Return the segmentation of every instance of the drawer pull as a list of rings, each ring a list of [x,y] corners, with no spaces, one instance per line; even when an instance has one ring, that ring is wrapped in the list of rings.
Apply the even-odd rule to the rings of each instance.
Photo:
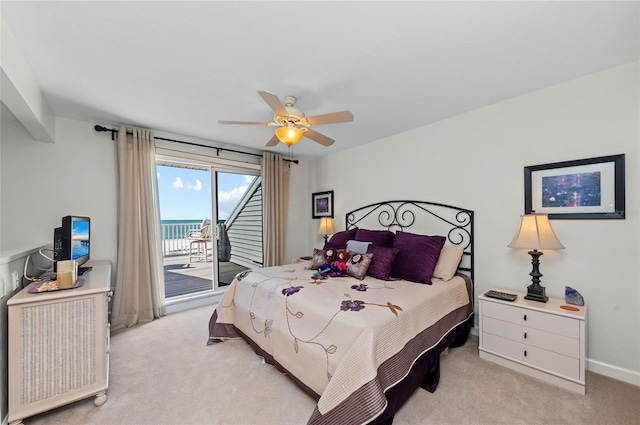
[[[525,314],[523,318],[524,318],[524,321],[528,320],[527,319],[527,315]]]
[[[527,339],[527,334],[525,331],[524,335],[524,339]]]
[[[524,357],[527,357],[527,352],[525,349],[524,353]]]

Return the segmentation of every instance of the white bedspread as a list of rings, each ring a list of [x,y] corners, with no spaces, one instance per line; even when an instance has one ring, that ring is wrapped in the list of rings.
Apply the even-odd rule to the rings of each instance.
[[[216,308],[217,318],[212,337],[223,339],[232,336],[227,330],[234,326],[272,356],[278,363],[321,397],[318,403],[318,411],[323,415],[340,405],[355,391],[376,379],[381,364],[400,352],[407,343],[452,312],[458,310],[462,313],[454,320],[464,321],[472,311],[466,284],[460,276],[446,282],[434,279],[432,286],[404,281],[383,281],[368,277],[363,282],[348,276],[315,281],[311,277],[313,271],[305,270],[306,262],[276,267],[252,270],[236,277]],[[380,414],[386,405],[383,387],[370,408],[375,411],[364,423]],[[446,328],[459,324],[453,323]]]

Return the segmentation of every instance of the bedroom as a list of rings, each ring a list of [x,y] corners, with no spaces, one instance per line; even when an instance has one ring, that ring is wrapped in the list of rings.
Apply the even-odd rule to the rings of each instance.
[[[554,230],[567,249],[546,254],[542,261],[543,282],[550,296],[562,297],[565,284],[580,290],[589,305],[588,346],[588,370],[640,385],[640,333],[639,250],[640,239],[638,171],[640,139],[638,132],[638,53],[632,62],[583,73],[574,78],[406,131],[399,131],[362,146],[317,158],[304,160],[292,168],[290,208],[286,259],[308,254],[323,242],[317,232],[317,221],[311,219],[309,200],[312,192],[335,190],[336,228],[343,226],[343,214],[359,205],[389,199],[409,199],[430,200],[469,208],[476,211],[476,295],[494,286],[521,291],[529,282],[530,260],[526,253],[507,248],[523,211],[523,166],[622,153],[626,154],[626,220],[553,220]],[[15,119],[6,121],[3,113],[2,132],[2,250],[22,248],[13,235],[9,246],[5,246],[5,233],[11,228],[23,231],[30,246],[48,243],[55,220],[72,210],[82,210],[103,224],[94,234],[101,242],[94,255],[115,262],[115,178],[113,146],[108,137],[93,130],[94,122],[56,116],[56,143],[36,142]],[[54,190],[50,182],[52,163],[66,164],[70,154],[81,155],[89,165],[82,181],[71,191]],[[56,175],[61,181],[75,181],[72,171],[56,168]],[[385,173],[370,171],[384,157]],[[258,149],[266,142],[265,133],[257,133]],[[26,202],[34,202],[47,208],[27,208]],[[211,120],[243,118],[234,116],[215,116]]]

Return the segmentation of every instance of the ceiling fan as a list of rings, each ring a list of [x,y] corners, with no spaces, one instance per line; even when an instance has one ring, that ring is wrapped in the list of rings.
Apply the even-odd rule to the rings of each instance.
[[[292,96],[287,96],[283,97],[282,101],[274,94],[264,91],[258,91],[259,94],[274,112],[273,122],[234,121],[224,120],[219,120],[219,123],[224,124],[261,125],[278,127],[275,131],[274,135],[265,146],[270,147],[274,146],[281,142],[291,146],[299,141],[303,136],[315,141],[324,146],[330,146],[336,141],[310,128],[312,126],[354,121],[354,115],[348,110],[309,117],[305,116],[305,114],[295,106],[297,99]]]

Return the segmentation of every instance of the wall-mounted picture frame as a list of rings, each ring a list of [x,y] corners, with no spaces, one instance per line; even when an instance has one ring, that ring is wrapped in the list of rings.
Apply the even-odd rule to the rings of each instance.
[[[625,219],[625,154],[614,155],[530,166],[524,167],[525,205],[525,215],[533,211],[537,213],[548,214],[550,219]]]
[[[334,218],[334,212],[333,191],[326,191],[324,192],[318,192],[312,194],[312,218],[318,218],[327,217]]]

